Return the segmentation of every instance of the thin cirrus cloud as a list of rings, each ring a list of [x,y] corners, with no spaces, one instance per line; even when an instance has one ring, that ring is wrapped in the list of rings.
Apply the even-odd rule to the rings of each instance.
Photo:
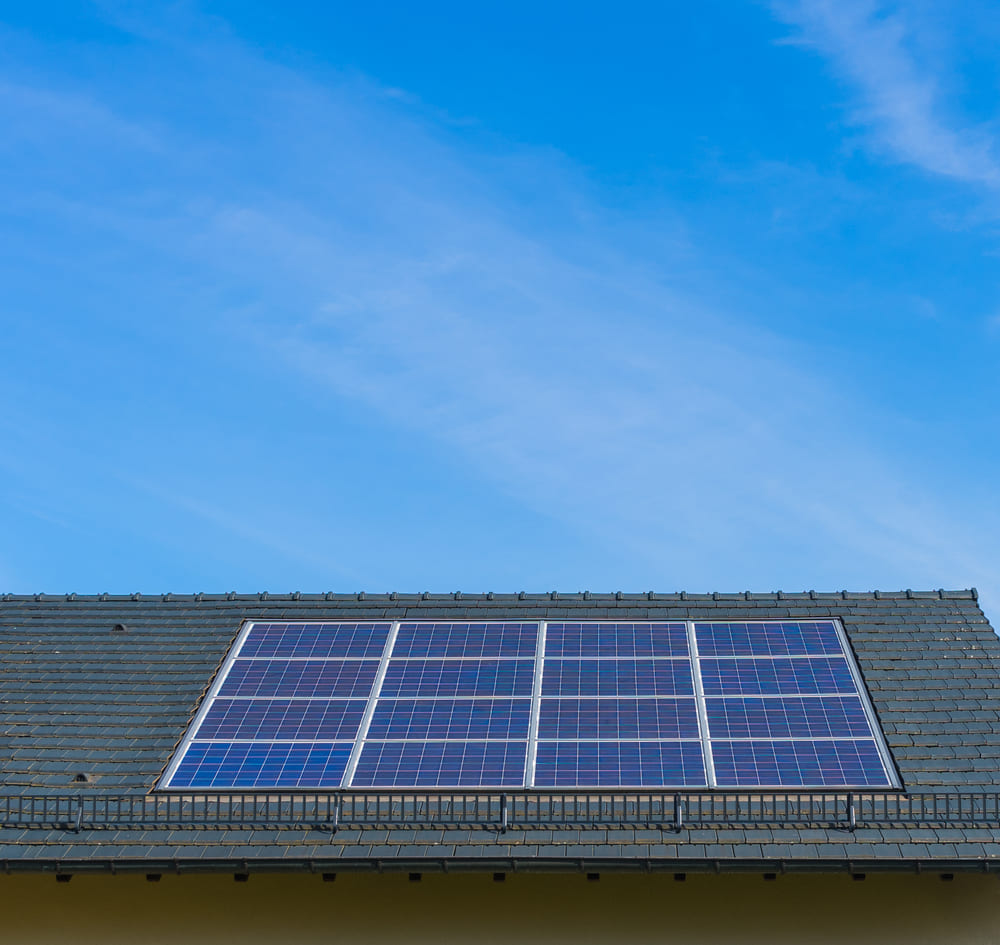
[[[660,586],[872,586],[987,583],[995,572],[986,523],[970,524],[960,501],[942,504],[901,458],[884,454],[872,429],[872,406],[844,395],[815,352],[744,324],[738,310],[721,310],[667,274],[689,267],[724,279],[674,219],[656,235],[656,252],[634,255],[619,248],[648,238],[600,207],[566,158],[469,142],[367,82],[315,80],[265,61],[228,40],[199,45],[188,60],[175,46],[158,54],[169,58],[172,97],[198,104],[199,123],[168,111],[151,87],[145,113],[120,102],[113,62],[86,94],[9,83],[0,102],[22,137],[70,150],[81,167],[143,166],[137,181],[113,174],[98,198],[73,179],[32,191],[28,167],[7,196],[56,232],[87,232],[89,244],[129,247],[136,252],[137,272],[106,275],[119,290],[133,277],[148,287],[183,276],[200,287],[171,318],[225,334],[248,353],[252,369],[276,363],[310,390],[316,415],[357,405],[385,429],[406,429],[535,513],[557,518]],[[188,494],[174,503],[187,514],[232,522],[224,497]],[[125,470],[157,501],[170,504],[173,486]],[[73,115],[99,117],[105,134],[96,135]]]
[[[800,31],[793,41],[812,47],[828,58],[837,74],[854,88],[857,98],[852,117],[856,123],[869,129],[872,144],[883,154],[936,175],[994,188],[1000,185],[1000,156],[995,135],[989,129],[964,121],[948,98],[941,77],[914,52],[919,43],[918,17],[903,4],[891,6],[872,0],[780,0],[771,6],[777,16]]]

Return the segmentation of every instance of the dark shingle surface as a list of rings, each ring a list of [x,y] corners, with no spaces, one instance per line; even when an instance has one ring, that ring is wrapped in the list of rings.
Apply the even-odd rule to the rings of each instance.
[[[564,595],[232,595],[96,597],[6,595],[0,602],[0,793],[148,792],[168,761],[244,619],[331,620],[429,618],[460,619],[753,619],[837,617],[843,622],[906,790],[1000,791],[1000,643],[979,608],[973,591],[884,593]],[[546,868],[582,868],[589,863],[644,864],[644,868],[711,868],[779,861],[793,868],[816,864],[1000,863],[1000,828],[892,827],[847,832],[828,829],[693,829],[682,831],[596,829],[512,830],[501,836],[491,830],[340,830],[336,835],[312,830],[223,831],[219,830],[50,831],[0,827],[0,860],[46,864],[90,861],[94,864],[191,861],[223,867],[242,860],[274,867],[349,861],[359,868],[401,868],[410,863]],[[81,771],[92,777],[89,784],[73,782]]]

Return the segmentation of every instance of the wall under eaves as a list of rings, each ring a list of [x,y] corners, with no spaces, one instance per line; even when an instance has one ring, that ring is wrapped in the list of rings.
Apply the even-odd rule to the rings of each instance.
[[[664,875],[605,874],[595,883],[580,875],[508,875],[503,883],[487,875],[424,875],[419,883],[402,874],[341,875],[331,884],[318,875],[252,876],[244,884],[224,875],[165,875],[156,883],[133,875],[79,875],[63,885],[50,875],[0,876],[0,899],[4,904],[2,941],[27,945],[72,942],[76,945],[133,945],[179,943],[186,945],[310,945],[322,943],[461,945],[581,945],[699,943],[722,945],[978,945],[1000,941],[1000,883],[996,876],[962,874],[945,883],[936,875],[870,875],[861,883],[846,875],[784,875],[767,882],[759,875],[689,875],[683,883]]]

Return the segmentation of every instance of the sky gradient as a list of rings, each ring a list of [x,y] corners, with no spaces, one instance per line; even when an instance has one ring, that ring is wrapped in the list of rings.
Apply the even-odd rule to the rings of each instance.
[[[217,3],[8,5],[0,19],[0,329],[0,591],[596,590],[892,589],[978,586],[987,613],[1000,619],[1000,124],[1000,13],[991,1],[953,5],[821,0],[560,6],[258,3]]]

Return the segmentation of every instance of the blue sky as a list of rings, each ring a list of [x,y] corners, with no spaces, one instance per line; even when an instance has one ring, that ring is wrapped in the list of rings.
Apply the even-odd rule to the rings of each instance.
[[[764,590],[979,587],[987,611],[1000,617],[1000,60],[1000,13],[992,2],[885,4],[860,0],[679,4],[314,4],[219,1],[196,4],[7,4],[0,20],[0,308],[0,589],[15,591],[381,590]]]

